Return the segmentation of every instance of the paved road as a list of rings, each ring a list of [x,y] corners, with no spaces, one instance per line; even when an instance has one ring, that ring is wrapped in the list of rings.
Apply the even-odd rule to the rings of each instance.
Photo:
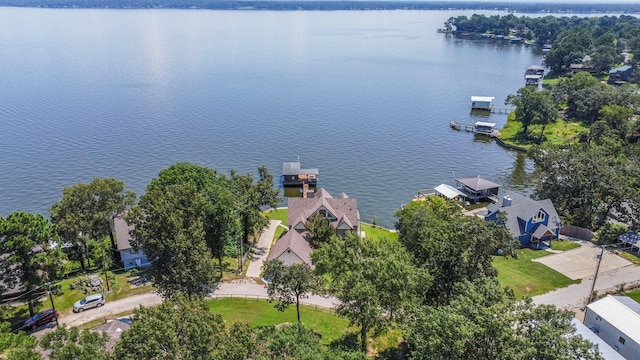
[[[163,299],[155,293],[149,293],[145,294],[135,295],[123,299],[107,302],[102,307],[86,310],[80,313],[72,313],[68,315],[62,315],[59,320],[59,323],[72,327],[81,325],[94,320],[112,317],[117,314],[135,309],[141,305],[148,306],[156,305],[161,303]]]
[[[160,304],[164,299],[155,293],[149,293],[147,294],[135,295],[119,300],[106,302],[103,307],[86,310],[81,313],[73,313],[66,315],[62,315],[59,320],[59,323],[69,326],[78,326],[95,320],[113,317],[114,315],[128,311],[132,311],[141,305],[148,306]],[[210,298],[223,297],[258,298],[263,299],[267,298],[267,292],[265,286],[257,283],[252,279],[245,279],[227,283],[220,283],[215,291],[209,295]],[[305,304],[327,308],[333,308],[339,302],[335,298],[313,295],[301,301]]]
[[[275,235],[275,231],[281,222],[280,220],[271,220],[268,227],[263,231],[249,264],[246,273],[246,277],[259,279],[261,274],[261,270],[263,263],[267,258]]]
[[[571,285],[567,287],[555,290],[546,294],[540,295],[532,298],[535,304],[545,304],[554,305],[559,308],[570,310],[578,310],[584,307],[593,281],[593,276],[585,278],[580,283]],[[622,283],[628,286],[632,284],[640,284],[640,267],[631,265],[616,269],[598,273],[598,275],[594,290],[600,293],[617,291]]]

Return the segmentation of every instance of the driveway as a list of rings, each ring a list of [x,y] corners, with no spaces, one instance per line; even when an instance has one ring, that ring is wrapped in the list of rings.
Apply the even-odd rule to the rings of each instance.
[[[580,248],[570,250],[555,254],[534,259],[533,261],[539,262],[559,272],[573,280],[582,279],[592,276],[595,272],[598,261],[598,257],[601,252],[601,247],[595,245],[589,242],[582,241]],[[599,272],[606,272],[632,265],[629,261],[605,249],[600,266]]]
[[[254,278],[259,279],[261,276],[262,265],[269,255],[270,249],[274,239],[275,232],[281,221],[279,220],[271,220],[268,227],[263,231],[247,268],[246,275],[247,278]]]

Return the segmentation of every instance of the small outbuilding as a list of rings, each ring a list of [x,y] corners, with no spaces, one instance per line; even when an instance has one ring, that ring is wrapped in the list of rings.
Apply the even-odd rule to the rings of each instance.
[[[584,325],[596,334],[617,352],[626,359],[640,359],[640,304],[629,297],[625,296],[616,296],[608,295],[605,297],[587,305],[585,312]]]
[[[317,185],[318,177],[319,172],[317,168],[303,169],[302,170],[300,162],[284,162],[283,165],[282,176],[281,180],[284,187],[293,186],[291,187],[301,186],[305,184],[312,185]]]

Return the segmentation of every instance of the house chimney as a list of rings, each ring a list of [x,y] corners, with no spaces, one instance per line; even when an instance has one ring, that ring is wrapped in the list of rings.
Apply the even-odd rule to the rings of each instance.
[[[503,197],[502,206],[503,207],[507,207],[511,205],[512,201],[508,194]]]

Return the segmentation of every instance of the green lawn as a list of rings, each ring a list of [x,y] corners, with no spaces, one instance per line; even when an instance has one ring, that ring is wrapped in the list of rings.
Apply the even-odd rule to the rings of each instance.
[[[398,240],[398,233],[394,231],[390,231],[389,229],[383,228],[379,226],[374,227],[369,224],[361,223],[362,232],[363,230],[367,238],[375,238],[377,239],[386,238],[390,240]]]
[[[622,295],[628,296],[635,300],[635,301],[640,303],[640,289],[636,289],[631,291],[622,293]]]
[[[539,125],[529,125],[527,137],[522,132],[522,124],[515,120],[515,113],[513,112],[508,115],[507,123],[503,128],[499,130],[501,134],[499,138],[506,143],[522,147],[527,148],[537,143],[542,127]],[[555,123],[547,125],[544,135],[543,142],[554,144],[563,144],[576,142],[580,133],[588,131],[588,127],[578,122],[568,122],[558,119]]]
[[[286,208],[282,208],[280,209],[270,209],[266,211],[264,213],[267,218],[271,220],[280,220],[282,221],[282,225],[288,225],[288,219],[287,221],[288,213],[288,209]]]
[[[216,313],[220,313],[225,321],[229,323],[236,322],[245,322],[254,327],[265,325],[274,325],[287,322],[292,323],[297,322],[297,318],[295,304],[291,306],[282,313],[273,307],[275,303],[270,303],[264,300],[243,299],[233,298],[222,298],[218,299],[209,300],[209,308]],[[304,324],[322,335],[322,342],[327,345],[332,341],[340,338],[348,329],[348,320],[336,316],[325,309],[308,306],[301,306],[301,320]]]
[[[630,261],[634,264],[640,266],[640,257],[627,251],[621,250],[619,250],[618,253],[621,256],[626,259]]]
[[[551,248],[552,250],[565,251],[580,247],[580,244],[572,241],[564,240],[553,240],[552,243]]]
[[[531,261],[532,259],[548,255],[551,253],[540,250],[518,249],[518,259],[507,258],[500,256],[494,257],[493,264],[498,272],[498,279],[503,286],[510,287],[514,292],[517,299],[521,299],[525,295],[531,297],[549,292],[555,289],[581,282],[578,280],[572,280],[552,269],[540,263]]]

